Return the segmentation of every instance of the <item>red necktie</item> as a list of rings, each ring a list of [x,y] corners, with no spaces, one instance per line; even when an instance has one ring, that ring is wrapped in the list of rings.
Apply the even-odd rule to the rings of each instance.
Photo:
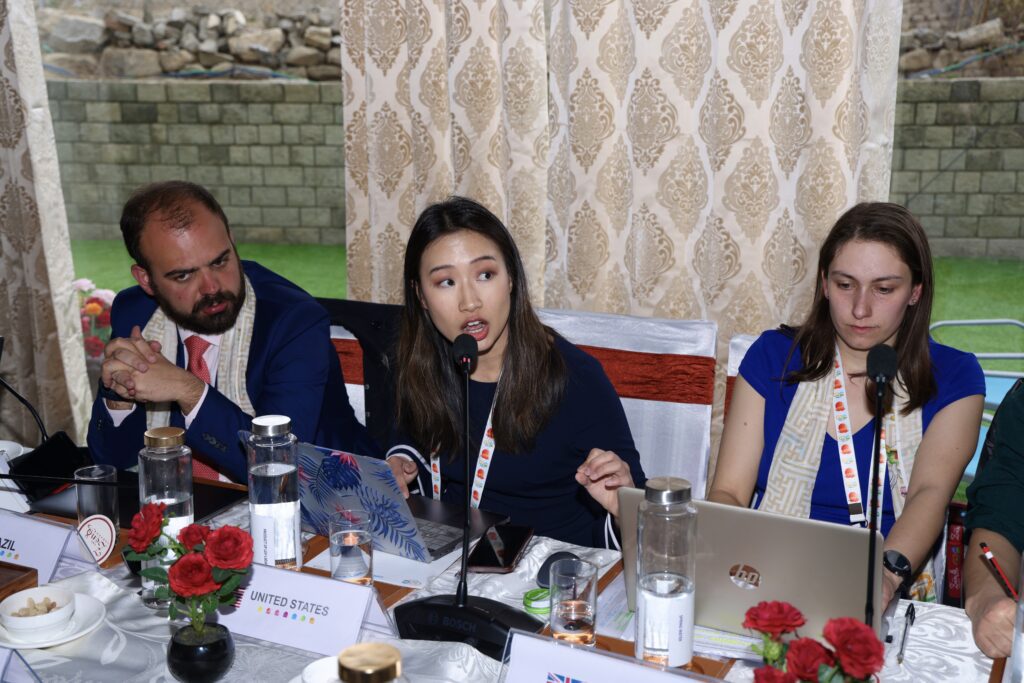
[[[188,365],[187,370],[205,383],[210,384],[210,372],[204,357],[205,352],[211,344],[200,336],[194,335],[186,338],[183,342],[188,353]],[[193,457],[193,477],[218,480],[219,476],[217,471],[202,461],[197,457]]]

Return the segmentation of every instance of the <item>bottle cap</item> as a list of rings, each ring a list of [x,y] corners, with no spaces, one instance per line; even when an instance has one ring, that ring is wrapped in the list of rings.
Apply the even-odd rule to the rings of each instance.
[[[291,428],[291,422],[289,417],[282,415],[266,415],[255,417],[252,421],[252,431],[254,435],[263,436],[277,436],[289,433]]]
[[[645,500],[660,505],[686,503],[691,500],[691,485],[689,481],[683,478],[667,476],[661,476],[648,479],[645,488]]]
[[[338,657],[338,672],[339,678],[347,683],[385,683],[393,680],[401,675],[401,655],[398,649],[388,644],[368,642],[351,646],[342,651]]]
[[[144,433],[144,443],[146,447],[170,447],[183,445],[185,430],[179,427],[169,426],[150,429]]]

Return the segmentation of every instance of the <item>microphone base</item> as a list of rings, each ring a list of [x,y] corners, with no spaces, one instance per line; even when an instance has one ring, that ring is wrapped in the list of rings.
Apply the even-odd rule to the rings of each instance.
[[[546,624],[522,611],[497,601],[477,596],[469,596],[464,607],[457,606],[455,595],[438,595],[419,599],[395,607],[394,614],[400,636],[405,639],[415,639],[466,643],[486,655],[500,662],[503,658],[509,632],[513,628],[538,634]]]

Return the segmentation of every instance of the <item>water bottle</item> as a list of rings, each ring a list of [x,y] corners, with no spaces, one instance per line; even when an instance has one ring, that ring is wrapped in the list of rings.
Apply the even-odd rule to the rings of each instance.
[[[184,430],[179,427],[161,427],[148,430],[144,435],[144,447],[139,453],[139,488],[140,504],[154,503],[167,505],[163,515],[168,521],[162,532],[175,539],[179,532],[194,521],[192,478],[192,454],[190,448],[184,445]],[[142,595],[144,604],[156,608],[165,606],[166,602],[155,598],[155,582],[144,578]],[[162,560],[165,565],[171,564],[176,557],[170,553]],[[160,564],[160,559],[143,563],[144,568]],[[166,545],[166,539],[162,538],[162,543]]]
[[[674,477],[657,477],[647,480],[644,501],[640,504],[638,524],[637,585],[635,647],[636,658],[672,667],[689,664],[693,654],[694,605],[697,511],[691,501],[691,485],[687,480]]]
[[[301,522],[296,451],[297,439],[290,433],[291,423],[288,417],[280,415],[269,415],[253,418],[252,433],[247,444],[250,529],[254,544],[254,562],[280,568],[299,569],[302,565],[300,526]]]

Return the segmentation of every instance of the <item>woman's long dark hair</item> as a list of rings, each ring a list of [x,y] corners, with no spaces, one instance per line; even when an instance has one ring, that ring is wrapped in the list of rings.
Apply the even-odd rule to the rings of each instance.
[[[511,283],[507,341],[493,419],[496,447],[513,452],[523,452],[531,448],[537,434],[555,412],[564,393],[567,374],[564,360],[553,344],[556,333],[542,324],[531,307],[523,264],[512,237],[500,220],[480,204],[462,197],[452,197],[445,201],[429,206],[419,217],[409,238],[404,261],[404,303],[397,361],[397,413],[399,423],[418,447],[449,454],[453,459],[462,447],[460,409],[462,390],[450,353],[451,343],[437,331],[419,298],[419,275],[422,256],[427,247],[439,238],[465,230],[480,234],[497,245],[501,252]]]
[[[814,381],[832,371],[836,340],[836,332],[823,286],[833,260],[841,247],[851,241],[878,242],[892,247],[910,270],[913,285],[922,285],[918,301],[906,311],[900,325],[895,341],[900,377],[907,396],[906,414],[923,405],[937,390],[931,370],[928,329],[933,301],[934,279],[930,249],[925,232],[916,218],[904,207],[891,203],[876,202],[856,204],[838,219],[820,248],[817,275],[811,312],[802,325],[795,330],[794,348],[799,345],[804,368],[785,377],[790,382]],[[869,402],[873,402],[874,390],[868,390]],[[890,392],[884,410],[892,406]]]

